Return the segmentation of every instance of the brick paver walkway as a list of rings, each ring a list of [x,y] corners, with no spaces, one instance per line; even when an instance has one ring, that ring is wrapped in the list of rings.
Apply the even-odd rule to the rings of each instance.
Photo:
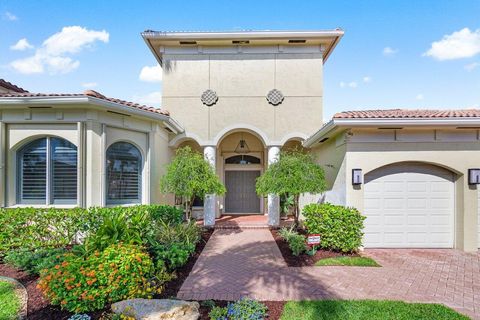
[[[381,268],[363,267],[313,267],[291,268],[286,265],[276,244],[268,229],[237,229],[235,230],[216,230],[210,239],[189,276],[178,293],[178,298],[192,300],[235,300],[245,296],[261,300],[343,299],[383,299],[442,303],[476,319],[480,319],[480,254],[468,254],[457,250],[439,249],[366,249],[365,254],[373,258],[383,266]]]

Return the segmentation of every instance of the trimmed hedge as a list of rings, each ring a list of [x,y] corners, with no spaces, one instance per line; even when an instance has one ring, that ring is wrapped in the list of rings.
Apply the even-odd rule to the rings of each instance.
[[[43,208],[16,208],[0,209],[0,257],[10,250],[19,249],[33,250],[40,248],[63,247],[79,243],[79,237],[86,237],[90,234],[94,233],[103,225],[105,220],[109,217],[117,215],[132,216],[144,216],[150,221],[163,221],[173,224],[177,224],[183,221],[183,213],[181,209],[166,205],[137,205],[139,206],[105,208],[97,207],[92,207],[88,209],[77,208],[71,209]]]
[[[310,234],[320,234],[321,238],[320,247],[331,250],[346,252],[353,252],[358,250],[362,243],[364,223],[365,217],[361,215],[357,209],[326,203],[324,204],[310,204],[304,207],[303,212],[305,219],[304,224]]]
[[[67,246],[76,243],[76,235],[80,232],[85,231],[93,218],[91,211],[79,208],[71,209],[65,209],[47,208],[43,209],[35,208],[15,208],[13,209],[0,209],[0,249],[0,254],[6,251],[18,248],[32,250],[38,248]]]

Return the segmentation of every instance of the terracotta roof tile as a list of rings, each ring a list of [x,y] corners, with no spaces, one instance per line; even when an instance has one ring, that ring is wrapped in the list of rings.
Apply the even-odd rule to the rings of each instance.
[[[31,93],[27,92],[23,93],[6,93],[0,94],[0,97],[14,98],[17,97],[92,97],[106,101],[119,104],[125,106],[150,112],[164,115],[169,116],[169,112],[165,110],[144,105],[119,99],[107,97],[96,91],[92,90],[87,90],[82,94],[59,94],[55,93],[51,94],[39,93]]]
[[[332,117],[335,119],[384,119],[392,118],[393,119],[418,118],[459,118],[480,117],[480,109],[439,110],[426,110],[428,109],[420,110],[394,109],[388,110],[374,110],[352,111],[346,111],[337,113]]]
[[[28,93],[28,91],[9,82],[3,79],[0,79],[0,86],[15,92],[22,93]]]

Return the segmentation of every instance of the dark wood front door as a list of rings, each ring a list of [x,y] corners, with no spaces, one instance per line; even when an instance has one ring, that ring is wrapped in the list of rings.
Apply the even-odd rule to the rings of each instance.
[[[260,171],[243,171],[229,170],[225,172],[225,185],[227,190],[225,200],[225,213],[246,213],[244,214],[260,213],[260,199],[257,195],[255,189],[256,178],[260,176]]]

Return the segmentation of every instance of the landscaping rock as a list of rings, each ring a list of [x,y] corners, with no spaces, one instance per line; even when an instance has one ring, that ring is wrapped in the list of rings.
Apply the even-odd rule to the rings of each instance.
[[[196,320],[200,318],[199,309],[199,302],[191,302],[179,300],[165,299],[131,299],[122,301],[112,304],[112,311],[117,314],[133,317],[137,320],[163,320],[167,319],[184,320]]]

